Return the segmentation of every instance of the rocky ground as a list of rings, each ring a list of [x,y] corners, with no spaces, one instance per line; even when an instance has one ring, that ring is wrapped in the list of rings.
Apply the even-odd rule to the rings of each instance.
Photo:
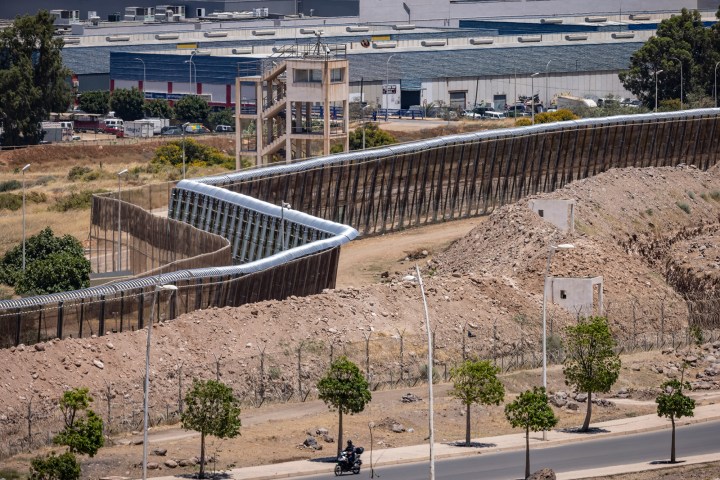
[[[679,294],[664,282],[666,264],[702,275],[720,260],[711,258],[718,242],[712,232],[720,213],[720,178],[717,167],[707,172],[682,168],[614,170],[570,185],[545,197],[576,199],[575,233],[563,234],[527,209],[527,200],[501,208],[441,254],[429,260],[420,251],[416,259],[422,266],[437,347],[435,368],[441,378],[465,353],[499,357],[506,363],[522,355],[526,360],[538,352],[539,320],[547,245],[551,242],[572,242],[577,248],[554,256],[552,268],[555,276],[603,276],[605,284],[605,311],[625,349],[664,333],[663,343],[674,345],[687,338],[686,308]],[[219,378],[231,384],[248,410],[263,405],[283,409],[283,401],[314,398],[314,383],[332,358],[345,353],[367,371],[374,388],[382,390],[393,384],[412,386],[422,374],[424,353],[423,313],[418,285],[406,278],[412,269],[388,272],[381,284],[337,289],[317,296],[195,312],[155,326],[151,378],[153,422],[172,420],[179,394],[196,378]],[[86,339],[71,339],[0,351],[0,383],[4,392],[0,410],[0,456],[19,449],[27,437],[29,408],[33,435],[38,443],[58,426],[57,399],[65,388],[87,386],[96,398],[96,408],[116,431],[139,429],[144,365],[144,331]],[[688,351],[685,347],[637,360],[629,359],[614,394],[636,396],[646,404],[606,406],[612,417],[652,412],[653,389],[668,377],[677,376],[685,361],[692,365],[684,372],[699,388],[718,389],[718,349],[705,338],[703,347]],[[244,427],[241,443],[217,443],[223,468],[303,458],[317,454],[302,449],[287,451],[287,441],[302,443],[307,429],[333,428],[334,415],[322,412],[306,421],[275,419]],[[403,392],[396,392],[351,422],[350,430],[362,439],[369,420],[388,427],[385,446],[422,442],[422,408],[408,407],[401,411],[391,409]],[[107,451],[118,458],[103,464],[102,457],[86,462],[88,475],[111,470],[121,475],[133,471],[138,446],[122,445]],[[448,440],[462,437],[462,409],[448,398],[442,422],[454,418],[443,437]],[[517,372],[510,377],[508,391],[518,392],[537,382],[537,373]],[[550,320],[554,332],[575,321],[575,314],[550,307]],[[187,438],[172,459],[187,459],[197,444]],[[489,411],[487,419],[498,417],[486,431],[508,431],[500,416]],[[578,414],[564,406],[566,426],[579,422]],[[703,253],[706,262],[697,266],[688,252]],[[561,376],[556,372],[552,391],[564,389]],[[402,436],[391,431],[396,422],[406,428]]]

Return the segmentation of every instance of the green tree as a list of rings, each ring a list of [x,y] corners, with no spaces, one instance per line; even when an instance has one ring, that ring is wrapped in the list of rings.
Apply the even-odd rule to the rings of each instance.
[[[117,89],[112,92],[110,96],[110,107],[115,112],[115,116],[126,121],[132,121],[143,118],[144,93],[134,87],[131,89]]]
[[[51,454],[43,457],[37,457],[31,460],[30,476],[30,480],[76,480],[80,479],[81,471],[81,467],[74,454],[70,452],[66,452],[60,455],[56,455],[52,451]]]
[[[79,100],[79,105],[80,109],[87,113],[105,115],[110,111],[110,91],[98,90],[96,91],[89,91],[81,94]]]
[[[333,362],[323,378],[318,381],[317,386],[319,393],[319,398],[325,402],[331,410],[337,410],[339,414],[339,428],[337,448],[337,456],[342,451],[343,431],[343,415],[362,412],[372,397],[368,383],[356,365],[346,357],[342,356]]]
[[[210,108],[207,101],[202,97],[195,95],[188,95],[183,97],[175,103],[175,110],[177,118],[186,122],[199,123],[205,123],[210,112]]]
[[[672,428],[671,453],[671,463],[676,463],[676,446],[675,433],[676,429],[675,420],[684,417],[690,417],[694,416],[694,410],[696,405],[695,400],[683,394],[683,389],[690,389],[690,383],[684,382],[674,379],[664,382],[661,386],[661,392],[656,398],[658,416],[669,418],[671,420]]]
[[[387,132],[381,129],[374,123],[368,123],[364,125],[365,133],[365,148],[369,148],[382,146],[397,143],[397,139]],[[349,142],[350,150],[361,150],[363,147],[363,127],[359,127],[349,133]]]
[[[529,432],[549,430],[557,425],[558,420],[548,402],[548,398],[545,391],[544,387],[534,387],[532,391],[528,390],[520,394],[517,399],[505,406],[505,416],[513,428],[524,428],[526,436],[525,478],[530,476]]]
[[[70,72],[63,66],[61,54],[63,40],[55,35],[54,18],[46,11],[39,11],[36,15],[17,17],[11,26],[0,31],[0,122],[3,126],[2,143],[6,145],[38,144],[43,135],[40,122],[48,118],[50,112],[65,112],[71,101],[71,91],[68,79]]]
[[[175,117],[175,111],[168,101],[163,99],[147,100],[142,108],[146,118],[163,118],[170,119]]]
[[[580,431],[587,432],[589,428],[592,408],[592,392],[607,393],[618,379],[621,363],[619,356],[614,352],[615,342],[611,334],[606,318],[602,317],[590,317],[573,326],[567,327],[566,332],[565,349],[567,354],[563,369],[566,384],[581,392],[587,392],[587,410],[584,422]]]
[[[471,441],[471,404],[494,405],[499,405],[504,398],[505,393],[503,385],[496,376],[501,370],[494,366],[488,361],[480,361],[466,360],[463,364],[451,370],[450,374],[453,381],[453,388],[450,392],[450,395],[462,401],[466,408],[466,429],[465,442],[468,447]]]
[[[682,9],[681,13],[661,22],[654,36],[632,55],[629,70],[620,73],[619,78],[625,88],[634,94],[649,108],[654,108],[655,100],[655,71],[663,70],[658,79],[658,100],[673,99],[680,99],[681,63],[683,76],[683,97],[687,99],[689,94],[698,93],[705,95],[712,95],[715,63],[720,59],[720,52],[717,47],[720,46],[716,28],[714,41],[713,31],[704,27],[700,12]]]
[[[59,237],[55,236],[51,228],[47,227],[40,232],[28,238],[26,242],[26,271],[22,272],[22,243],[7,251],[0,261],[0,282],[13,286],[19,294],[31,293],[44,294],[77,289],[89,286],[90,263],[84,256],[83,248],[80,242],[70,235]]]
[[[88,393],[88,388],[77,388],[65,392],[60,400],[60,407],[65,425],[64,429],[53,439],[53,443],[68,446],[71,453],[87,454],[92,458],[104,444],[103,429],[103,421],[89,406],[93,399]]]
[[[233,110],[229,108],[216,111],[209,114],[207,120],[209,126],[211,130],[214,130],[217,125],[224,125],[235,126],[235,115]]]
[[[205,441],[206,435],[212,435],[219,438],[233,438],[240,434],[241,423],[239,402],[231,388],[221,382],[212,380],[202,381],[194,380],[192,388],[185,397],[186,408],[181,417],[182,426],[184,429],[198,431],[201,435],[200,465],[199,478],[204,478],[205,456]]]

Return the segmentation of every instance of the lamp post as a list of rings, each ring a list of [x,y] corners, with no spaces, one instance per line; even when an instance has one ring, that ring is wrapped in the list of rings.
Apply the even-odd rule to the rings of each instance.
[[[547,392],[547,336],[546,321],[547,299],[548,282],[550,270],[551,260],[553,255],[556,251],[573,249],[575,245],[569,244],[560,244],[558,245],[550,245],[548,248],[548,255],[544,280],[542,311],[542,319],[543,339],[542,343],[543,351],[543,386]],[[547,439],[546,431],[543,431],[543,440]]]
[[[25,181],[25,171],[29,168],[31,164],[26,164],[22,169],[22,187],[23,191],[22,204],[22,238],[23,236],[22,245],[22,271],[25,272],[26,264],[26,204]]]
[[[547,110],[550,105],[550,103],[548,91],[548,69],[549,65],[551,62],[551,60],[548,60],[545,71],[545,94],[546,100],[544,101],[548,102],[548,107],[544,108],[546,112]]]
[[[190,59],[184,62],[189,64],[189,76],[190,92],[192,95],[192,74],[194,66],[193,59],[193,57],[197,54],[197,50],[193,50],[193,51],[190,56]],[[197,72],[195,75],[197,82]]]
[[[717,86],[717,73],[718,65],[720,65],[720,61],[719,61],[715,64],[714,71],[714,89],[715,105],[716,109],[718,107]]]
[[[145,99],[146,83],[146,68],[145,61],[140,58],[136,57],[133,59],[139,61],[142,63],[143,67],[143,89],[142,87],[143,96]]]
[[[655,106],[654,111],[657,112],[658,106],[658,74],[662,73],[664,71],[662,70],[656,70],[655,73]]]
[[[185,124],[181,125],[182,145],[182,178],[185,179],[186,173],[185,147]]]
[[[292,208],[290,204],[285,202],[286,201],[281,201],[281,232],[282,236],[281,241],[281,245],[282,251],[287,250],[287,241],[285,232],[284,211],[286,209],[290,209]]]
[[[149,373],[150,357],[151,333],[157,297],[159,292],[164,290],[177,291],[177,286],[173,285],[160,285],[156,284],[153,291],[153,298],[151,303],[150,316],[150,320],[148,326],[146,350],[145,382],[144,385],[144,397],[143,450],[143,455],[142,476],[143,480],[147,479],[148,434],[148,416],[149,386]]]
[[[385,120],[387,123],[388,119],[388,95],[389,73],[389,63],[394,54],[391,54],[388,58],[386,62],[386,73],[385,96]]]
[[[430,480],[435,480],[434,433],[434,419],[433,375],[433,359],[432,336],[432,332],[430,328],[430,323],[426,297],[419,268],[416,264],[416,278],[419,284],[423,302],[425,319],[425,323],[428,339],[428,366],[427,370],[428,380],[428,392],[429,400],[428,404],[429,412],[429,444],[430,466]]]
[[[531,124],[535,125],[534,124],[535,103],[534,100],[534,78],[540,74],[539,72],[536,72],[530,75],[531,79]]]
[[[683,108],[683,62],[677,57],[669,57],[672,59],[677,61],[680,65],[680,97],[681,111]]]
[[[118,183],[118,252],[117,259],[118,261],[117,270],[120,271],[122,270],[122,266],[121,241],[122,240],[121,229],[121,176],[127,173],[128,171],[127,169],[123,169],[117,173]]]

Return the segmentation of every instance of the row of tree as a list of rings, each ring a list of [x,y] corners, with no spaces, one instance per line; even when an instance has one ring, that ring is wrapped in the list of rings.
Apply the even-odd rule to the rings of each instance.
[[[217,125],[235,125],[233,109],[225,109],[213,111],[205,98],[195,95],[187,95],[178,100],[172,105],[165,99],[145,100],[143,92],[133,87],[129,89],[117,89],[112,92],[101,90],[84,92],[79,99],[79,107],[83,112],[104,115],[113,110],[116,116],[126,121],[131,121],[149,117],[158,118],[176,119],[185,122],[208,124],[212,129]]]
[[[590,427],[593,393],[607,393],[618,379],[621,365],[620,357],[614,352],[615,344],[606,319],[602,317],[591,317],[567,328],[565,346],[567,356],[563,368],[566,384],[579,392],[587,392],[587,407],[586,416],[580,432],[587,432]],[[343,427],[343,415],[362,412],[371,398],[368,383],[357,366],[344,356],[332,363],[328,372],[318,383],[319,398],[339,414],[338,439],[338,456],[342,445]],[[486,360],[468,360],[450,371],[453,385],[450,395],[461,401],[466,408],[466,427],[465,442],[469,447],[471,440],[471,405],[500,405],[505,397],[505,389],[498,377],[500,369]],[[545,431],[557,426],[558,420],[548,402],[548,397],[544,387],[535,387],[522,393],[504,408],[505,416],[513,428],[521,428],[525,431],[526,449],[525,477],[530,477],[529,446],[529,431]],[[693,415],[695,401],[683,394],[683,389],[689,389],[689,383],[671,379],[662,385],[660,395],[656,398],[658,415],[669,418],[672,423],[671,461],[675,463],[675,419]]]
[[[607,392],[618,378],[621,359],[613,352],[614,344],[606,319],[602,317],[593,317],[567,328],[566,346],[567,356],[563,371],[568,385],[588,394],[586,419],[580,431],[587,431],[589,427],[593,392]],[[87,388],[66,391],[59,402],[66,426],[54,439],[54,443],[69,447],[66,453],[35,458],[31,464],[31,478],[36,480],[47,479],[75,480],[80,478],[80,465],[74,454],[94,456],[104,443],[102,419],[88,407],[93,400],[88,394]],[[241,426],[239,400],[230,387],[219,381],[211,380],[203,381],[195,380],[191,389],[185,397],[186,408],[181,416],[182,428],[200,432],[200,447],[199,478],[204,478],[206,436],[211,435],[220,438],[231,438],[239,435]],[[343,356],[333,362],[326,373],[317,383],[319,398],[338,413],[338,456],[342,448],[344,415],[362,412],[372,398],[368,382],[356,364]],[[501,370],[486,360],[468,360],[451,371],[453,385],[450,394],[466,405],[466,445],[470,445],[470,409],[473,404],[486,405],[499,405],[505,399],[505,389],[498,376]],[[550,430],[557,425],[558,419],[549,404],[547,393],[543,387],[535,387],[523,392],[504,407],[505,416],[513,428],[522,428],[525,432],[525,477],[530,477],[529,444],[529,432]],[[661,385],[661,391],[656,399],[658,415],[669,418],[672,423],[671,461],[675,463],[675,420],[684,416],[692,416],[696,402],[684,394],[682,390],[691,388],[687,382],[671,380]]]

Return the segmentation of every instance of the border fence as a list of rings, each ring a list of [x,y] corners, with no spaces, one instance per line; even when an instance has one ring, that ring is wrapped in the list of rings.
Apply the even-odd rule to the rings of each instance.
[[[181,308],[174,299],[170,319],[176,312],[298,295],[307,295],[334,286],[339,245],[357,236],[357,230],[369,235],[489,213],[495,207],[533,194],[552,191],[568,183],[617,167],[671,166],[683,163],[706,169],[718,162],[720,134],[720,108],[582,120],[449,136],[235,173],[184,181],[173,187],[169,215],[230,241],[234,262],[250,261],[234,267],[198,268],[78,291],[0,302],[0,347],[70,335],[105,334],[108,318],[114,317],[119,329],[140,328],[146,315],[144,298],[158,282],[178,284],[182,291],[200,288]],[[148,210],[158,207],[152,188],[123,193],[123,201],[144,207],[146,193]],[[251,274],[259,278],[240,288],[238,277]],[[292,211],[274,205],[290,202]],[[333,232],[333,238],[323,238],[327,231]],[[108,203],[119,201],[108,194]],[[108,216],[106,226],[114,224]],[[171,184],[160,186],[167,191]]]

